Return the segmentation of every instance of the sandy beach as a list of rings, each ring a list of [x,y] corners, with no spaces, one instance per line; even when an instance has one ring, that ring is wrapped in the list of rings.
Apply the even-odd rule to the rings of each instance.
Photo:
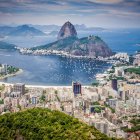
[[[25,84],[25,87],[30,88],[42,88],[46,89],[47,88],[59,89],[63,88],[61,89],[66,88],[70,88],[73,86],[49,86],[45,85],[47,86],[37,85],[31,85],[27,84],[26,86]],[[10,83],[0,82],[0,85],[4,85],[2,84],[9,86],[9,85],[13,86],[14,84],[15,83]],[[89,86],[84,85],[86,86],[83,85],[82,87],[89,88],[87,87],[92,87],[88,85]]]

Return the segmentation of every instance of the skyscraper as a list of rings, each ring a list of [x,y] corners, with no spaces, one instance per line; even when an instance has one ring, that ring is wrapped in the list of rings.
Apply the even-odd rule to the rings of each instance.
[[[72,86],[74,95],[82,94],[81,93],[81,84],[77,82],[72,82]]]
[[[111,84],[112,89],[116,90],[117,91],[118,90],[117,85],[117,79],[112,79]]]

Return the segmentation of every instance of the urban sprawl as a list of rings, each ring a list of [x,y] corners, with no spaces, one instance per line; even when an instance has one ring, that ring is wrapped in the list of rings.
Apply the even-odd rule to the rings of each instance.
[[[102,74],[96,74],[96,82],[89,86],[84,86],[79,82],[72,82],[72,86],[40,86],[26,85],[22,83],[17,83],[11,84],[0,82],[0,114],[16,112],[31,108],[37,107],[48,108],[52,110],[58,110],[79,119],[81,121],[93,126],[110,137],[114,137],[128,139],[140,139],[140,127],[139,120],[137,124],[136,122],[140,119],[140,54],[138,53],[133,56],[133,61],[131,64],[131,58],[125,53],[118,53],[110,58],[114,65]],[[0,74],[7,74],[7,65],[0,65]]]

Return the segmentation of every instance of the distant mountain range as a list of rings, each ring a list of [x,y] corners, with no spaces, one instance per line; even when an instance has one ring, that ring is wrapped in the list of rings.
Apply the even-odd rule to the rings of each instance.
[[[45,32],[59,31],[61,28],[61,26],[55,25],[35,25],[29,24],[29,26],[33,27],[42,31]],[[76,32],[81,31],[94,31],[92,32],[98,31],[102,31],[106,30],[106,29],[99,27],[87,27],[87,26],[83,24],[79,25],[80,24],[76,24],[74,25],[76,30],[78,31]]]
[[[4,26],[0,26],[0,35],[7,36],[42,36],[47,35],[45,33],[33,27],[31,27],[27,25],[24,25],[15,27]]]
[[[58,31],[51,31],[51,32],[46,35],[55,36],[58,34]]]
[[[58,38],[58,40],[52,43],[36,47],[32,48],[34,50],[38,49],[55,50],[68,52],[70,54],[78,56],[84,56],[95,57],[100,56],[104,57],[111,56],[113,54],[111,50],[107,45],[101,38],[97,36],[93,36],[85,37],[80,39],[77,37],[77,33],[75,27],[70,22],[66,22],[61,28],[58,34],[57,40]]]
[[[19,35],[20,36],[25,36],[23,35],[27,36],[30,35],[34,36],[41,35],[53,35],[53,36],[57,35],[57,34],[61,28],[61,26],[55,25],[35,25],[31,24],[21,25],[19,26],[15,24],[10,24],[12,25],[0,25],[0,35],[7,36],[15,36]],[[80,31],[88,31],[92,32],[93,30],[93,32],[98,31],[103,31],[106,29],[99,27],[87,27],[86,25],[82,24],[81,25],[77,24],[75,25],[74,25],[76,30],[79,32]],[[31,28],[32,27],[34,28]]]

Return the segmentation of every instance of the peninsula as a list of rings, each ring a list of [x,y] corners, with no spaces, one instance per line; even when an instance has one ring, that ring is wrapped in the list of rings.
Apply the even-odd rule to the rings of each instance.
[[[23,54],[28,54],[41,55],[56,54],[75,57],[76,56],[93,58],[98,57],[108,57],[112,55],[113,55],[113,53],[106,43],[99,37],[97,36],[91,35],[88,37],[78,38],[76,30],[73,24],[72,24],[68,21],[62,26],[58,34],[57,41],[53,42],[49,44],[43,45],[29,49],[20,49],[20,52]]]
[[[14,76],[23,72],[23,70],[9,65],[5,64],[0,64],[0,79],[4,79],[9,77]]]

